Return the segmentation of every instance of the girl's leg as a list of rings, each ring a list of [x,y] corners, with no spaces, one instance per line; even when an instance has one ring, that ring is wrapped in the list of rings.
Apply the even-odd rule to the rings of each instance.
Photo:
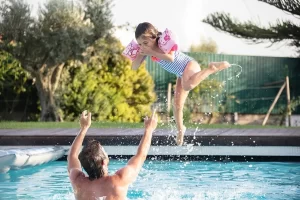
[[[174,116],[176,122],[177,130],[178,131],[176,141],[177,145],[182,145],[183,143],[183,139],[186,128],[183,124],[183,110],[185,101],[189,93],[189,91],[185,91],[182,86],[182,80],[181,78],[177,78],[176,84],[176,88],[174,94],[173,112]]]
[[[195,61],[190,61],[192,62],[189,62],[184,71],[182,78],[183,78],[183,82],[182,85],[184,90],[189,91],[196,87],[199,83],[205,79],[210,75],[227,68],[231,65],[229,63],[225,61],[223,62],[213,62],[209,64],[209,67],[201,71],[199,64]]]

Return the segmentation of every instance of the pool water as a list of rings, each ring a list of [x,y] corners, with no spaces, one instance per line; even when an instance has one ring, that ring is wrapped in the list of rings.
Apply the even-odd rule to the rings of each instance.
[[[187,200],[214,199],[270,199],[274,200],[279,199],[300,199],[300,163],[268,162],[211,162],[189,161],[155,161],[147,160],[137,180],[130,187],[127,195],[128,199],[175,200],[183,199]],[[73,200],[74,198],[67,174],[66,161],[56,161],[44,165],[18,170],[13,170],[4,174],[0,174],[0,200],[15,200],[13,199],[28,200],[38,199],[41,200]],[[127,160],[111,160],[109,166],[110,174],[127,164]]]

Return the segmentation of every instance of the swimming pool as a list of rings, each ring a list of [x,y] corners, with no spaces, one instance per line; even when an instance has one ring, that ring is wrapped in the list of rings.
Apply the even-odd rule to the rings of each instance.
[[[147,160],[136,182],[129,188],[128,197],[130,199],[172,200],[187,199],[199,200],[202,199],[295,199],[300,199],[300,167],[299,163],[274,162],[213,162],[187,161],[163,161]],[[13,199],[28,200],[36,199],[43,200],[65,200],[74,199],[71,186],[68,179],[66,168],[66,161],[56,161],[50,163],[20,170],[12,170],[4,174],[0,174],[0,200],[15,200]],[[126,164],[127,160],[111,160],[109,167],[110,173],[114,173],[118,169]]]

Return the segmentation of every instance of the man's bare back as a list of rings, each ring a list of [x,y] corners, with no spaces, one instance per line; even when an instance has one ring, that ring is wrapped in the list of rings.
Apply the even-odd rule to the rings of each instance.
[[[70,176],[70,180],[72,185],[74,189],[74,193],[77,200],[122,200],[126,199],[128,189],[128,185],[122,185],[122,181],[120,181],[118,175],[107,176],[91,181],[89,179],[83,172],[74,180],[73,181],[72,174],[73,174],[71,171]]]
[[[109,175],[107,167],[109,160],[107,155],[100,143],[94,142],[95,148],[91,148],[86,150],[82,149],[82,155],[78,155],[80,150],[86,133],[91,124],[91,113],[87,117],[85,110],[81,116],[80,123],[82,129],[73,142],[68,155],[68,168],[69,176],[74,192],[75,198],[78,200],[125,200],[126,198],[129,185],[135,181],[144,162],[145,161],[151,144],[152,134],[157,125],[157,117],[154,112],[150,118],[146,117],[145,120],[145,131],[138,148],[136,155],[129,160],[126,166],[122,168],[112,175]],[[85,159],[89,160],[88,165],[84,162],[83,166],[90,176],[85,175],[81,168],[81,161],[87,161]],[[79,161],[78,156],[79,157],[83,158]],[[91,157],[90,152],[93,152]]]

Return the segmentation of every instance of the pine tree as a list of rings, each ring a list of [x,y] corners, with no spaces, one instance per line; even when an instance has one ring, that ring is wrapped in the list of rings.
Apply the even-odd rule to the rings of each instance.
[[[230,14],[218,12],[211,14],[202,21],[209,24],[218,30],[226,32],[236,37],[246,39],[254,43],[261,43],[269,40],[272,44],[283,41],[283,40],[288,41],[288,44],[297,48],[300,54],[300,24],[296,24],[288,20],[283,21],[278,19],[276,24],[272,24],[268,27],[262,27],[257,25],[250,21],[242,23],[235,19],[230,16]],[[300,0],[258,0],[268,4],[289,13],[300,19]]]

